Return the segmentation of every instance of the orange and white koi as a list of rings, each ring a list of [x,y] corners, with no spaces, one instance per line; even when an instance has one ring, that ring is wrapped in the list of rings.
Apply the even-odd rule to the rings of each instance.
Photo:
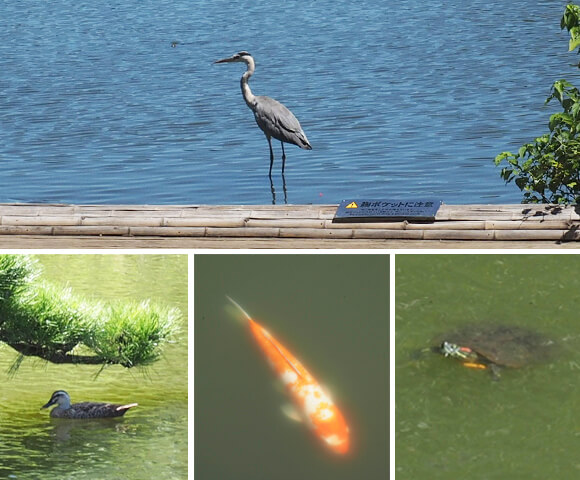
[[[335,453],[344,454],[349,451],[349,429],[342,414],[319,384],[299,361],[265,329],[248,315],[239,304],[228,296],[227,298],[236,306],[248,322],[251,333],[274,371],[285,385],[286,389],[294,404],[302,414],[307,424],[318,437]]]

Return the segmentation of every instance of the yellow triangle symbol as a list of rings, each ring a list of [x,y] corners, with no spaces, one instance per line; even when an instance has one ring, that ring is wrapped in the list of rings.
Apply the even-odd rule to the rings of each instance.
[[[352,202],[345,207],[346,208],[358,208],[358,205],[354,201]]]

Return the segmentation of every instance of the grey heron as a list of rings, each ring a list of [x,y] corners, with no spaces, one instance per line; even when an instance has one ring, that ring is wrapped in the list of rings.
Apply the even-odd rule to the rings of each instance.
[[[255,70],[255,63],[253,58],[247,51],[242,51],[228,58],[218,60],[213,63],[245,62],[247,69],[240,80],[242,93],[247,106],[253,111],[256,122],[267,138],[270,150],[270,166],[269,175],[271,175],[274,157],[271,141],[272,137],[280,141],[282,146],[282,175],[284,171],[286,158],[284,148],[284,142],[293,144],[305,149],[311,150],[312,148],[298,120],[290,110],[279,102],[269,97],[253,95],[248,83]]]

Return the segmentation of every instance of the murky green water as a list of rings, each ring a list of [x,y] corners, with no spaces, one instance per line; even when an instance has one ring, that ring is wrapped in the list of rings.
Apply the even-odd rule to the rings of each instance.
[[[580,436],[580,364],[577,353],[580,347],[580,324],[578,320],[580,301],[580,255],[396,255],[396,480],[467,478],[471,480],[517,478],[578,478],[580,467],[576,446]],[[521,369],[504,370],[500,381],[493,381],[488,371],[465,368],[453,360],[432,354],[416,357],[416,351],[429,346],[433,337],[462,325],[489,321],[510,323],[537,330],[558,342],[558,355],[549,363]]]
[[[387,255],[195,255],[195,476],[200,479],[234,479],[238,480],[355,479],[384,480],[388,475],[389,455],[388,432],[388,304],[389,260]],[[224,312],[226,293],[234,298],[292,352],[331,393],[350,425],[353,444],[352,452],[342,457],[327,450],[304,425],[292,422],[281,413],[280,406],[288,401],[285,393],[276,389],[274,376],[243,323],[236,322]]]
[[[99,300],[122,299],[142,300],[147,298],[166,305],[178,307],[183,313],[182,329],[174,344],[166,346],[164,357],[146,370],[130,370],[117,366],[108,367],[96,378],[98,366],[54,365],[36,360],[26,360],[13,378],[6,373],[16,356],[13,350],[5,345],[0,347],[0,478],[31,479],[186,479],[187,473],[187,255],[39,255],[47,280],[68,284],[76,292]],[[121,419],[59,422],[50,419],[48,411],[39,409],[56,389],[66,389],[74,401],[107,401],[123,403],[136,402],[140,404]]]

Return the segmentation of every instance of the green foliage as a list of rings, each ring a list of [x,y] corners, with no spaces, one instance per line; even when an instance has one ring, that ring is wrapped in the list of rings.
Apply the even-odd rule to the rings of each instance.
[[[5,300],[17,292],[23,287],[33,282],[37,277],[39,272],[36,260],[28,255],[4,255],[0,264],[0,301]]]
[[[178,310],[166,308],[146,302],[137,303],[116,303],[107,305],[101,310],[99,319],[95,328],[90,332],[90,336],[86,338],[86,344],[92,348],[100,357],[107,358],[109,362],[121,364],[126,367],[131,367],[135,365],[148,365],[157,359],[161,352],[159,346],[174,334],[177,328],[180,315]]]
[[[570,35],[569,47],[569,51],[575,50],[580,44],[580,28],[578,19],[580,18],[580,6],[570,3],[567,6],[563,16],[561,20],[561,29],[565,28],[569,31]]]
[[[524,192],[523,203],[580,203],[580,91],[566,80],[559,80],[554,83],[546,103],[556,99],[560,104],[564,112],[552,114],[549,120],[549,132],[535,139],[533,143],[524,144],[517,153],[503,152],[496,156],[495,165],[503,165],[500,175],[507,183],[512,181]],[[568,4],[561,21],[561,29],[566,28],[570,34],[570,51],[580,47],[580,6]]]
[[[69,289],[50,284],[39,279],[40,267],[33,257],[22,255],[0,255],[0,340],[10,345],[23,355],[32,355],[57,363],[118,364],[127,367],[150,364],[160,356],[162,347],[177,331],[180,312],[176,309],[172,309],[145,302],[118,302],[108,303],[88,301],[75,294]],[[92,355],[80,355],[81,351]]]
[[[12,296],[3,306],[2,340],[10,344],[24,343],[47,352],[58,352],[65,353],[71,350],[82,340],[90,326],[92,316],[96,307],[88,304],[72,294],[71,289],[64,289],[42,282],[29,284],[29,288],[22,290],[20,294]]]

